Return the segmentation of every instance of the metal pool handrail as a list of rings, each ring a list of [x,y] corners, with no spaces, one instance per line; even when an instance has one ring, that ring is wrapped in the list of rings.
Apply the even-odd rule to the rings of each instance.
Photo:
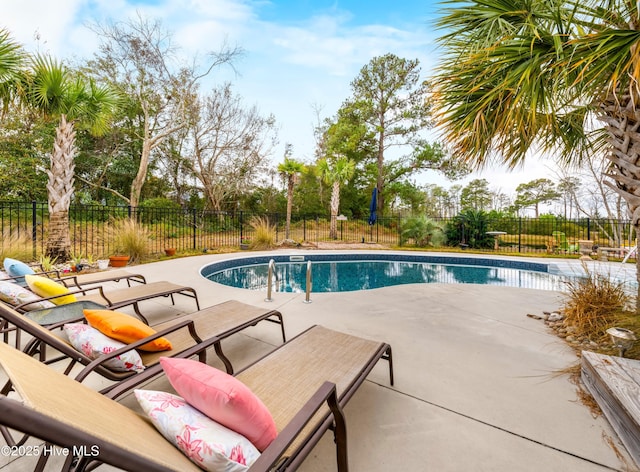
[[[311,303],[310,297],[310,293],[312,289],[312,275],[311,268],[312,264],[310,260],[308,260],[307,263],[306,280],[306,284],[305,299],[304,303]]]
[[[273,279],[274,274],[275,272],[276,282],[278,279],[277,274],[275,271],[275,263],[274,259],[270,259],[268,266],[268,270],[267,291],[267,296],[265,299],[266,302],[269,302],[273,300],[271,296],[272,291]]]

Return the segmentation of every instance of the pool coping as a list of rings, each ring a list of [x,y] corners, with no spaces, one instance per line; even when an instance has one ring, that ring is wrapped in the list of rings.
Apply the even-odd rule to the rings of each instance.
[[[484,256],[473,257],[467,256],[432,255],[404,253],[388,253],[384,252],[364,253],[351,251],[349,252],[314,254],[291,253],[281,254],[253,255],[230,258],[206,264],[199,269],[199,274],[205,278],[209,275],[226,269],[250,265],[266,264],[273,259],[275,263],[303,262],[331,262],[347,260],[352,261],[376,261],[391,262],[396,261],[414,263],[425,263],[455,265],[463,265],[515,269],[546,273],[554,275],[567,275],[554,264],[497,258],[488,258]]]
[[[201,266],[198,271],[199,275],[206,280],[244,290],[265,290],[267,283],[260,283],[254,287],[240,286],[215,280],[213,276],[229,270],[254,266],[267,266],[272,260],[275,266],[292,263],[303,264],[308,263],[355,262],[399,262],[411,264],[427,264],[489,269],[498,269],[528,272],[557,277],[561,280],[568,277],[572,278],[577,276],[575,272],[561,270],[553,264],[527,260],[503,258],[472,254],[461,256],[443,253],[435,254],[421,254],[402,252],[366,251],[349,251],[314,253],[290,251],[285,252],[239,255],[218,260]],[[509,283],[501,284],[488,284],[545,290],[558,290],[557,281],[548,286],[532,286],[514,285]],[[475,283],[470,281],[425,281],[410,282],[411,283]],[[364,288],[368,290],[382,287],[376,286]],[[292,292],[305,292],[303,288]],[[352,290],[336,290],[340,292],[347,292]],[[318,294],[323,293],[327,290],[319,290]]]

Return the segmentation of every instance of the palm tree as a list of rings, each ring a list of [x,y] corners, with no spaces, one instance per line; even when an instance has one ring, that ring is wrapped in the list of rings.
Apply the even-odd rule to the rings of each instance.
[[[3,111],[6,111],[9,103],[18,89],[19,80],[21,76],[22,69],[26,56],[21,46],[11,38],[7,30],[0,29],[0,101]]]
[[[434,81],[437,121],[454,154],[480,167],[494,160],[500,160],[513,168],[521,163],[530,152],[553,155],[566,164],[577,164],[585,157],[603,151],[609,163],[606,173],[607,185],[616,191],[628,204],[636,232],[640,231],[640,67],[640,19],[636,1],[610,0],[604,3],[600,0],[467,0],[446,10],[438,25],[447,31],[440,40],[444,52]],[[638,258],[638,278],[640,282],[640,258]]]
[[[304,164],[286,156],[284,162],[278,165],[278,171],[282,177],[286,179],[287,183],[287,208],[285,234],[285,240],[288,240],[290,235],[290,225],[292,209],[294,187],[298,176],[306,170]]]
[[[57,120],[56,135],[50,161],[47,189],[50,218],[48,239],[46,245],[46,256],[60,260],[68,260],[70,253],[69,222],[69,208],[73,191],[76,148],[76,127],[83,127],[93,134],[100,135],[108,129],[109,122],[119,102],[117,94],[110,88],[98,85],[94,82],[71,77],[70,72],[61,64],[50,58],[43,56],[35,56],[32,61],[32,67],[25,73],[21,93],[21,97],[27,104],[40,112],[47,118]]]
[[[332,162],[325,158],[318,161],[318,169],[322,178],[327,184],[332,186],[332,191],[330,205],[331,212],[330,237],[337,240],[337,217],[339,209],[340,199],[340,190],[341,186],[349,181],[353,176],[355,172],[355,162],[345,157],[342,157]]]

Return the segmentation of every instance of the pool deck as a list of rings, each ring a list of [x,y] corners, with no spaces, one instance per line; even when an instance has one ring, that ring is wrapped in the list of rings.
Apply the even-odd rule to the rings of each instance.
[[[355,335],[388,342],[394,350],[395,386],[389,386],[386,362],[378,365],[346,407],[350,462],[352,471],[431,470],[442,472],[475,471],[572,471],[637,470],[607,421],[601,416],[595,417],[578,399],[577,389],[567,375],[558,373],[579,363],[578,355],[540,321],[527,316],[559,308],[563,295],[557,292],[486,285],[414,284],[355,292],[311,294],[311,304],[304,303],[305,294],[274,293],[272,302],[264,302],[265,294],[213,284],[199,275],[200,267],[215,261],[264,253],[244,253],[197,256],[128,267],[151,281],[166,280],[196,288],[203,307],[233,299],[282,311],[288,338],[317,323]],[[223,348],[238,369],[280,344],[278,326],[261,323],[223,342]],[[140,310],[151,318],[169,318],[195,309],[192,300],[177,297],[175,307],[166,299],[142,302]],[[328,433],[299,470],[306,472],[334,471],[335,465],[333,442]],[[617,276],[635,279],[635,266],[592,261],[590,267]],[[554,265],[554,272],[580,273],[578,260],[538,259]],[[1,468],[3,472],[28,470],[16,462]],[[292,254],[306,254],[306,250],[287,250]],[[211,364],[219,367],[223,364],[212,358]],[[122,401],[130,405],[131,397]],[[114,470],[107,466],[98,470]]]

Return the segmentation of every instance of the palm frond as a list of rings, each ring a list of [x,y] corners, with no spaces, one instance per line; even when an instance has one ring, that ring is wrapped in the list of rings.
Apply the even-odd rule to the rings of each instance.
[[[449,2],[452,6],[439,22],[439,27],[448,31],[439,41],[445,50],[444,58],[437,70],[435,85],[436,119],[455,155],[479,168],[495,157],[512,167],[519,165],[533,148],[547,150],[577,146],[588,146],[588,133],[583,132],[584,112],[593,110],[594,104],[584,98],[585,84],[580,82],[580,70],[566,66],[566,57],[572,57],[576,33],[571,26],[577,14],[575,7],[560,0],[543,1],[531,0],[470,0],[462,4]],[[565,152],[563,158],[571,161],[573,153]]]
[[[66,99],[68,90],[67,72],[61,63],[50,57],[41,55],[36,55],[32,61],[32,72],[29,81],[27,96],[28,101],[38,109],[47,114],[57,114],[68,112]]]
[[[19,89],[19,84],[22,72],[22,68],[27,56],[23,50],[21,45],[11,38],[8,31],[0,28],[0,103],[5,111],[12,98]]]

